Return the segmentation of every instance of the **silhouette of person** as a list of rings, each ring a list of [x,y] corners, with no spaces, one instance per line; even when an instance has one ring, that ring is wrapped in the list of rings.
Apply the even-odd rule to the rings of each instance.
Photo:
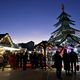
[[[66,49],[64,49],[63,59],[64,67],[64,68],[66,75],[69,75],[70,73],[70,59],[69,54],[68,54]]]
[[[43,54],[42,53],[38,55],[39,59],[39,65],[41,66],[39,66],[42,70],[43,68],[43,62],[42,64],[43,60]]]
[[[30,62],[32,66],[32,70],[34,68],[34,64],[33,55],[35,54],[31,53],[29,57],[30,57]]]
[[[19,68],[19,66],[20,54],[18,52],[16,55],[16,68]]]
[[[35,69],[38,68],[38,56],[36,52],[35,51],[33,57],[34,67]]]
[[[3,69],[4,71],[4,67],[7,65],[8,61],[8,55],[4,53],[3,56]]]
[[[11,53],[9,57],[9,63],[12,69],[15,69],[15,63],[16,59],[15,54],[13,54]]]
[[[59,51],[55,51],[57,52],[54,54],[54,63],[56,70],[56,76],[60,79],[61,79],[61,75],[62,67],[62,58]]]
[[[23,56],[23,70],[27,70],[26,69],[27,66],[26,66],[28,59],[28,53],[26,51],[25,54]]]
[[[43,55],[42,59],[43,63],[42,61],[44,69],[46,70],[46,57],[47,56]]]
[[[22,68],[22,65],[23,53],[20,53],[20,68]]]
[[[71,49],[70,56],[71,69],[71,72],[73,75],[73,71],[74,73],[76,76],[76,62],[78,62],[78,58],[77,54],[72,50],[74,49]],[[74,71],[73,70],[73,66],[74,67]]]

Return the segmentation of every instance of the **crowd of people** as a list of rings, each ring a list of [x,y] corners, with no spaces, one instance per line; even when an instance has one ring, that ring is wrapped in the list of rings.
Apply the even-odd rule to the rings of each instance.
[[[75,53],[73,49],[71,49],[71,52],[67,53],[67,49],[64,49],[63,52],[62,56],[61,53],[62,49],[60,52],[58,49],[54,55],[54,65],[56,69],[56,74],[58,78],[62,78],[61,77],[62,68],[64,64],[64,69],[67,77],[67,75],[72,75],[74,73],[76,76],[76,68],[77,70],[76,65],[77,67],[76,63],[78,62],[78,57],[76,53]],[[63,64],[62,63],[63,61]]]
[[[21,68],[24,70],[26,70],[28,67],[27,63],[28,64],[32,65],[29,67],[33,69],[39,68],[43,69],[44,68],[45,70],[46,66],[46,58],[43,54],[39,54],[35,52],[30,53],[30,55],[27,51],[25,52],[18,53],[14,54],[16,53],[11,53],[11,52],[8,54],[4,53],[6,54],[3,54],[3,70],[4,68],[8,63],[12,69],[16,69]]]
[[[5,65],[9,64],[11,68],[15,70],[15,69],[22,68],[24,70],[26,70],[28,68],[27,64],[31,64],[30,68],[34,69],[38,68],[42,69],[46,69],[46,56],[41,53],[33,52],[29,54],[27,51],[25,52],[18,53],[14,54],[16,53],[11,53],[11,51],[8,55],[7,53],[3,54],[3,62],[2,66],[3,64],[2,70],[4,70]],[[74,73],[76,76],[76,65],[78,61],[78,57],[76,53],[75,53],[73,49],[71,49],[71,53],[70,51],[68,54],[67,49],[63,48],[58,50],[57,50],[55,54],[53,56],[54,66],[56,69],[56,74],[58,78],[62,78],[61,77],[62,68],[64,68],[65,72],[66,75],[72,75]],[[62,50],[63,52],[61,55]],[[63,61],[63,65],[62,63]],[[64,67],[63,66],[64,64]]]

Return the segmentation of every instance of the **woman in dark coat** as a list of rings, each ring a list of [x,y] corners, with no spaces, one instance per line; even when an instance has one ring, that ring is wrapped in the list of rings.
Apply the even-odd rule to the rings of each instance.
[[[54,53],[54,63],[56,70],[56,75],[60,80],[61,76],[62,66],[62,58],[59,51],[56,51],[55,55]]]
[[[63,60],[64,64],[64,68],[66,75],[69,75],[70,74],[69,70],[70,72],[70,59],[69,54],[68,54],[66,49],[64,49]]]
[[[72,48],[71,51],[69,55],[70,55],[70,59],[71,67],[71,72],[73,75],[73,71],[76,76],[76,62],[78,62],[78,56],[73,50]],[[73,68],[74,68],[74,69],[73,70]]]
[[[23,56],[23,70],[26,70],[27,66],[26,66],[28,59],[28,53],[26,51]]]

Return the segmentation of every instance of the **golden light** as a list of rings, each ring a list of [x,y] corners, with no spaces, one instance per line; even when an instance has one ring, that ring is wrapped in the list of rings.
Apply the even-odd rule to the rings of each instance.
[[[6,50],[2,47],[0,47],[0,55],[2,55],[5,51]]]
[[[19,51],[21,49],[9,47],[0,46],[0,54],[3,54],[6,50],[13,51]]]
[[[4,47],[5,50],[16,51],[17,50],[21,50],[17,48],[5,47]]]

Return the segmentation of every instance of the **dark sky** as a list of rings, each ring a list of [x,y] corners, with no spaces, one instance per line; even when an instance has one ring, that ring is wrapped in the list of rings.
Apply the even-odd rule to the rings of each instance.
[[[80,0],[0,0],[0,34],[7,33],[9,33],[14,43],[25,42],[31,41],[31,40],[36,42],[34,43],[38,43],[43,40],[48,40],[50,37],[52,32],[56,29],[53,25],[57,22],[56,18],[60,15],[61,11],[60,7],[62,2],[63,3],[64,3],[65,8],[65,12],[66,12],[72,16],[71,19],[77,22],[74,23],[77,25],[73,26],[71,26],[77,29],[80,29],[80,4]]]

